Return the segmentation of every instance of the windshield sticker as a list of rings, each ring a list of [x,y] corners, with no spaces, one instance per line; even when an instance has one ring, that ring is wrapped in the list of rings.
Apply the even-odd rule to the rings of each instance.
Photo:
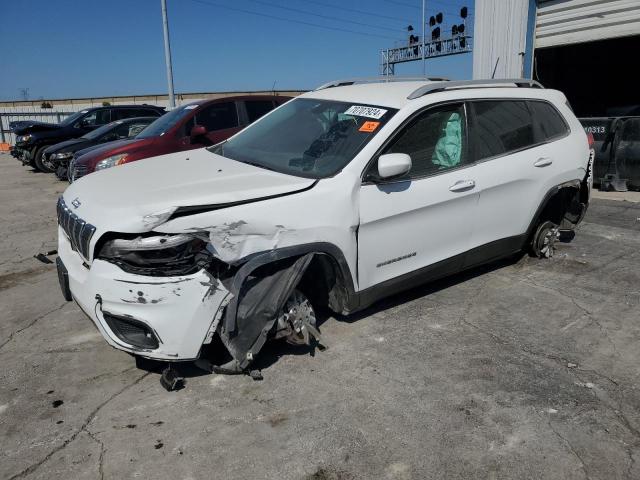
[[[197,108],[200,105],[188,105],[183,108],[186,110],[188,110]]]
[[[369,133],[373,132],[377,129],[380,124],[380,122],[370,121],[365,121],[359,129],[360,132],[365,132]]]
[[[376,119],[380,119],[388,110],[373,107],[361,106],[356,106],[354,105],[344,112],[345,114],[359,116],[367,117]]]

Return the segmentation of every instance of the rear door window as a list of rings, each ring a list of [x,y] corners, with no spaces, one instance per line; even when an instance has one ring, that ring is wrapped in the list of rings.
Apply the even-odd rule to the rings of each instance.
[[[258,119],[270,111],[274,108],[273,101],[269,100],[265,101],[257,101],[249,100],[244,102],[245,104],[249,121],[251,123]]]
[[[124,108],[120,108],[118,109],[114,109],[112,113],[112,118],[113,116],[114,120],[119,120],[129,118],[135,116],[134,114],[134,110],[132,109]]]
[[[474,146],[476,161],[504,155],[533,146],[536,142],[533,119],[525,101],[503,100],[490,100],[486,101],[476,101],[472,102],[474,114],[473,135]]]
[[[542,101],[527,101],[537,128],[538,142],[544,142],[566,135],[569,130],[568,126],[563,118],[557,110],[549,103]]]
[[[204,108],[200,111],[196,113],[196,124],[204,126],[208,132],[236,127],[238,126],[238,117],[235,102],[226,102],[222,103],[217,103]]]
[[[133,109],[132,112],[131,117],[144,117],[151,116],[155,117],[159,116],[159,114],[156,110],[148,108],[139,108],[137,109]]]
[[[97,126],[105,125],[111,121],[110,110],[108,109],[103,109],[101,110],[95,110],[84,117],[82,121],[83,125],[94,127]]]

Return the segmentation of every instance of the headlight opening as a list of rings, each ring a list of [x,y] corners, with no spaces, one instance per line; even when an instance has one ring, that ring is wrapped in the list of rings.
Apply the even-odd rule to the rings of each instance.
[[[188,275],[206,267],[211,261],[212,256],[207,247],[207,242],[195,235],[191,234],[158,235],[154,234],[149,236],[139,236],[130,239],[116,238],[105,241],[96,257],[116,264],[129,273],[157,276]]]

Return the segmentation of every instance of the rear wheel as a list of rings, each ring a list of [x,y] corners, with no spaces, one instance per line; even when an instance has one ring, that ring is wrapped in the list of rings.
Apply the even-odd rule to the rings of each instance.
[[[560,235],[558,225],[550,221],[545,221],[538,226],[532,240],[531,247],[531,253],[538,258],[551,258],[555,251],[555,243],[558,239]]]
[[[34,161],[35,167],[39,170],[44,173],[54,173],[56,166],[52,162],[45,157],[44,152],[48,146],[39,147],[35,154]]]

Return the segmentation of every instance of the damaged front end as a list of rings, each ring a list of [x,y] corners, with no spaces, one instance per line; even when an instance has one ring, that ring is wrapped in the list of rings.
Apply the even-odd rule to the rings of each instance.
[[[208,370],[223,373],[244,373],[269,338],[286,338],[290,343],[309,344],[319,337],[315,321],[315,313],[307,297],[297,289],[315,253],[297,254],[289,249],[256,254],[243,261],[228,264],[220,260],[207,232],[167,234],[152,232],[140,235],[107,233],[96,243],[95,254],[90,270],[73,250],[65,235],[61,231],[59,248],[61,261],[69,271],[70,286],[79,305],[94,321],[103,335],[112,346],[144,358],[167,361],[191,361],[199,359],[198,365]],[[211,343],[217,335],[232,359],[224,365],[216,365],[201,358],[203,347]]]

